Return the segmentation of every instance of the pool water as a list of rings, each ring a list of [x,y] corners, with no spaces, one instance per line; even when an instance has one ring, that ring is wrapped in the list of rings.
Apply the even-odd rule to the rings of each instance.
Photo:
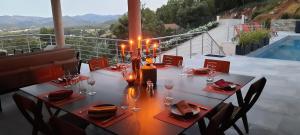
[[[267,46],[256,51],[249,55],[256,57],[263,58],[279,59],[284,60],[289,60],[300,61],[300,36],[288,36],[284,38]]]

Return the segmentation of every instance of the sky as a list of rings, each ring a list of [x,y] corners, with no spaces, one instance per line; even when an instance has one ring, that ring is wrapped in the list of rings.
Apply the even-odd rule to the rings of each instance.
[[[122,14],[126,13],[128,8],[127,5],[127,0],[61,0],[61,2],[62,12],[64,16],[67,15],[72,16],[77,15],[81,15],[90,13],[102,15],[109,15]],[[31,16],[50,17],[52,16],[50,0],[0,0],[0,16],[5,15],[14,15]],[[141,0],[142,4],[146,4],[146,7],[148,7],[154,10],[155,10],[160,7],[164,4],[166,4],[168,0]]]

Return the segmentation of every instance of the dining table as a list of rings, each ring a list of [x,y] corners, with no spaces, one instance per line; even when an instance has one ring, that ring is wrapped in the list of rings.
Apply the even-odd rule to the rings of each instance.
[[[69,113],[82,118],[91,124],[113,134],[128,135],[171,135],[180,134],[198,122],[204,119],[205,115],[222,103],[231,96],[236,95],[239,104],[242,105],[243,100],[242,93],[243,87],[252,81],[256,77],[229,73],[221,73],[217,72],[214,76],[214,81],[221,79],[232,82],[237,85],[237,89],[232,91],[216,90],[212,90],[210,84],[207,83],[207,75],[182,75],[182,69],[174,66],[165,66],[167,67],[157,69],[157,83],[153,90],[149,91],[146,87],[142,85],[128,86],[120,71],[114,71],[106,69],[101,69],[91,72],[85,72],[80,75],[87,77],[93,77],[95,81],[95,85],[91,86],[87,84],[87,79],[82,79],[70,88],[65,88],[64,86],[56,85],[52,82],[48,82],[34,85],[19,89],[30,96],[37,98],[39,102],[42,102],[51,107],[48,111],[51,115],[60,115],[61,112]],[[173,118],[170,114],[170,106],[165,106],[165,98],[167,95],[167,91],[164,85],[166,80],[171,80],[174,84],[173,88],[170,91],[172,97],[174,98],[173,103],[183,100],[196,105],[200,107],[200,115],[190,120]],[[117,106],[118,108],[122,112],[118,118],[112,119],[111,122],[100,123],[87,117],[83,116],[82,111],[94,104],[112,104]],[[58,104],[49,102],[41,97],[47,93],[64,89],[71,89],[81,98],[75,98],[69,102]],[[95,91],[96,95],[79,94],[79,91],[83,88]],[[138,98],[135,102],[130,95],[133,89],[138,89],[140,93]],[[132,111],[131,108],[135,105],[140,108],[138,111]]]

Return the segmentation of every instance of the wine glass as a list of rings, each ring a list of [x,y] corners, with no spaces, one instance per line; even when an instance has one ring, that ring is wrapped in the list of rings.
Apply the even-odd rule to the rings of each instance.
[[[92,87],[88,90],[87,94],[90,95],[95,95],[96,93],[97,92],[93,90],[93,86],[94,86],[96,82],[93,76],[92,75],[87,79],[87,83]]]
[[[128,89],[129,91],[128,90],[129,94],[129,95],[134,101],[134,107],[131,109],[135,112],[136,112],[140,110],[141,109],[137,107],[136,104],[137,101],[140,95],[140,90],[138,88],[134,88],[132,87]]]
[[[171,96],[171,90],[173,89],[174,85],[173,81],[171,80],[165,80],[164,85],[164,86],[167,91],[167,96],[165,98],[165,105],[169,106],[170,105],[171,105],[174,98]]]
[[[214,76],[215,72],[216,64],[215,62],[208,62],[207,65],[208,70],[209,68],[209,72],[207,80],[208,83],[212,83],[214,80]]]
[[[67,88],[71,88],[71,81],[72,77],[71,76],[71,72],[68,70],[67,69],[64,73],[64,77],[63,78],[65,81],[65,86],[63,87]]]

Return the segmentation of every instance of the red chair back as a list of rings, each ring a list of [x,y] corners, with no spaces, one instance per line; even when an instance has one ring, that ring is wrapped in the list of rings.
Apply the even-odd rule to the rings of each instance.
[[[165,65],[180,66],[181,66],[183,61],[183,57],[181,56],[176,56],[168,55],[164,55],[163,58],[163,62]]]
[[[88,62],[90,70],[90,71],[94,71],[99,69],[103,69],[104,68],[109,67],[108,59],[103,57],[101,58],[93,58],[90,60]]]
[[[230,67],[230,63],[229,61],[215,60],[209,59],[205,59],[204,66],[205,67],[207,67],[209,63],[215,64],[215,69],[217,72],[228,73],[229,73]]]
[[[250,32],[250,30],[249,25],[245,24],[242,24],[243,33],[244,32]]]
[[[82,129],[68,122],[58,118],[54,117],[51,117],[49,121],[49,125],[51,126],[52,130],[55,135],[86,135],[85,131]]]

